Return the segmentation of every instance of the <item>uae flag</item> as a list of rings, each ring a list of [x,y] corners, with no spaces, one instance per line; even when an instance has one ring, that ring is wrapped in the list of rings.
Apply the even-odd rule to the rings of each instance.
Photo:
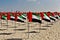
[[[2,18],[0,19],[7,20],[7,14],[3,13],[2,14]]]
[[[26,22],[25,15],[25,14],[20,15],[22,16],[18,16],[18,20],[16,21],[20,22],[18,21],[22,22]]]
[[[51,13],[52,15],[55,19],[57,22],[57,18],[56,18],[54,13]]]
[[[57,19],[56,19],[54,14],[53,13],[49,14],[52,15],[50,17],[55,21],[57,21]]]
[[[55,21],[55,19],[50,12],[48,12],[46,13],[49,18],[53,21]]]
[[[35,22],[42,23],[41,19],[39,14],[33,13],[32,17],[32,21]]]
[[[43,12],[40,12],[40,13],[42,20],[49,22],[51,22],[50,18]]]
[[[57,19],[59,19],[58,14],[57,16],[57,12],[54,12],[56,20]]]
[[[17,16],[17,22],[25,22],[24,18],[21,14],[20,16]],[[10,19],[15,21],[15,17],[13,16],[12,15]]]
[[[36,15],[36,13],[29,12],[27,13],[27,17],[30,23],[31,22],[35,22],[42,23],[42,22],[39,15]]]
[[[24,22],[24,20],[22,16],[18,16],[15,14],[8,13],[6,14],[2,14],[2,18],[0,19],[7,20],[11,20],[19,22]]]

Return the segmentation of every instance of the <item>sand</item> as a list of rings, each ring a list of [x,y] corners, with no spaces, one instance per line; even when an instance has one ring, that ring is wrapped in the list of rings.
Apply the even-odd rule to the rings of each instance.
[[[43,23],[42,24],[40,24],[36,22],[34,24],[33,22],[29,23],[29,25],[27,23],[15,22],[15,21],[11,21],[10,19],[8,22],[7,20],[0,20],[0,40],[14,39],[15,38],[15,40],[21,40],[22,39],[22,40],[60,40],[60,21],[59,20],[56,22],[53,23],[53,25],[49,25],[49,27],[46,26],[47,23],[50,24],[50,23],[43,21]],[[10,33],[10,34],[5,34],[5,33]],[[1,34],[1,33],[4,33],[4,34]],[[7,24],[9,24],[7,25]],[[28,29],[30,29],[28,30]],[[4,29],[4,30],[3,30]],[[29,31],[29,32],[28,31]]]

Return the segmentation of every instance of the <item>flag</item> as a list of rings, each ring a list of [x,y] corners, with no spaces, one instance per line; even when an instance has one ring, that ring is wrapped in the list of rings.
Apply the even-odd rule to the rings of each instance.
[[[26,18],[23,17],[23,13],[21,16],[18,16],[18,20],[16,21],[26,22]]]
[[[57,13],[58,12],[54,12],[56,20],[57,19],[59,19]]]
[[[41,19],[39,14],[33,13],[32,14],[32,22],[35,22],[42,23]],[[27,18],[25,14],[22,16],[26,19]]]
[[[2,18],[3,20],[7,20],[7,14],[6,13],[2,13]]]
[[[15,21],[15,16],[13,12],[11,12],[10,15],[10,20]]]
[[[42,20],[49,22],[51,22],[50,18],[43,12],[40,12],[40,13]]]
[[[19,22],[25,22],[22,16],[21,15],[19,16],[18,14],[17,19],[17,21],[14,16],[11,16],[11,20],[13,20]]]
[[[41,19],[39,14],[33,13],[32,18],[32,22],[35,22],[42,23]]]
[[[48,12],[46,13],[47,15],[51,20],[51,21],[55,21],[55,20],[54,16],[53,18],[51,12]]]

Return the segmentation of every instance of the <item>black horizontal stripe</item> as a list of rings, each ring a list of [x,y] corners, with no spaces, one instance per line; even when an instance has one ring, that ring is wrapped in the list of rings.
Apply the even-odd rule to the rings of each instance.
[[[32,22],[35,22],[42,23],[42,21],[37,19],[34,19],[33,17]]]
[[[54,17],[57,19],[58,19],[58,17]]]
[[[56,21],[56,20],[50,17],[51,20]]]
[[[45,19],[45,18],[43,20],[48,22],[52,22],[48,19]]]
[[[19,19],[17,19],[17,22],[25,22]],[[15,19],[11,18],[10,19],[10,20],[15,21]]]

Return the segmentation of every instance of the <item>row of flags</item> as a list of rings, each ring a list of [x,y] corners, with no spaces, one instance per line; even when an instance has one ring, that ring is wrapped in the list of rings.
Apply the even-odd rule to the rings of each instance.
[[[23,12],[25,13],[17,12],[0,12],[0,19],[7,20],[11,20],[21,22],[26,22],[26,18],[28,22],[35,22],[42,23],[42,20],[49,22],[56,21],[58,19],[60,19],[60,13],[56,12],[40,12],[36,13],[32,12]]]

